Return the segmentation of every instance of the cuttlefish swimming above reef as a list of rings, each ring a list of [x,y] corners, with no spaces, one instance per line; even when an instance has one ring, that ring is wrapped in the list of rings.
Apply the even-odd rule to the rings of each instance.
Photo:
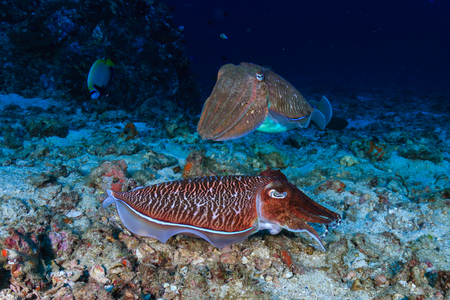
[[[202,238],[219,248],[242,241],[259,230],[268,229],[271,234],[278,234],[283,228],[293,232],[306,232],[317,242],[317,248],[326,251],[317,232],[307,222],[326,224],[325,237],[329,227],[333,228],[339,226],[341,218],[339,214],[333,212],[313,201],[288,180],[284,174],[278,170],[267,169],[258,176],[224,176],[195,178],[163,183],[145,187],[140,187],[128,192],[116,192],[108,190],[108,196],[103,202],[103,209],[115,203],[118,214],[125,227],[134,234],[142,236],[155,238],[164,243],[172,236],[180,234]]]
[[[221,67],[218,73],[217,81],[210,96],[205,102],[197,129],[202,139],[218,141],[238,138],[248,134],[255,130],[270,133],[278,133],[301,127],[307,127],[312,120],[320,129],[324,129],[332,117],[332,108],[327,98],[323,96],[320,102],[311,101],[310,105],[296,88],[276,73],[266,68],[250,63],[242,63],[239,65],[227,64]]]

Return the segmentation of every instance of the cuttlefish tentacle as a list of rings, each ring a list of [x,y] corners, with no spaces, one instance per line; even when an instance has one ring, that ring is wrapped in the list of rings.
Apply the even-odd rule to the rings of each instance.
[[[217,82],[210,96],[205,102],[197,130],[203,139],[207,139],[219,141],[241,137],[255,130],[270,133],[282,132],[300,127],[307,127],[312,120],[320,129],[324,129],[332,117],[332,108],[327,98],[323,97],[320,102],[312,102],[313,105],[309,104],[296,88],[283,78],[269,69],[250,63],[242,63],[236,66],[231,64],[224,65],[219,71]]]
[[[294,232],[307,232],[315,239],[319,248],[325,250],[317,233],[307,222],[322,223],[328,225],[340,220],[340,216],[316,203],[304,194],[296,187],[287,181],[286,176],[279,171],[267,170],[256,176],[232,176],[206,177],[169,182],[146,187],[140,187],[128,192],[118,192],[108,191],[108,196],[103,202],[103,209],[114,203],[120,218],[127,229],[133,233],[138,235],[155,238],[164,243],[173,235],[181,234],[203,238],[217,247],[224,247],[230,244],[242,241],[252,234],[260,230],[267,229],[273,234],[280,232],[283,228]]]

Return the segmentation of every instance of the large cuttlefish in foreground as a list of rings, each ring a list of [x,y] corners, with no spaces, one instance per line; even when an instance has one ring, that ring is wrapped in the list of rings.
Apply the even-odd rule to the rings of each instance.
[[[137,235],[155,238],[164,243],[173,235],[180,234],[203,238],[216,247],[221,248],[241,241],[260,230],[268,229],[272,235],[279,233],[283,228],[293,232],[306,232],[316,241],[317,247],[326,251],[317,232],[307,222],[321,223],[326,225],[325,237],[329,227],[333,228],[339,226],[341,218],[339,214],[333,212],[313,201],[288,180],[282,172],[268,169],[264,171],[258,176],[231,176],[205,177],[168,182],[145,187],[140,187],[128,192],[116,192],[108,190],[108,196],[103,202],[103,209],[115,203],[118,214],[122,222],[128,230]]]
[[[305,128],[312,121],[321,129],[325,128],[332,116],[332,108],[327,98],[323,96],[320,102],[313,102],[309,104],[296,88],[287,81],[269,69],[250,63],[242,63],[238,65],[228,64],[221,67],[218,73],[218,78],[211,95],[204,104],[197,130],[202,138],[217,141],[239,138],[250,133],[255,130],[263,132],[274,133],[282,132],[300,127]]]

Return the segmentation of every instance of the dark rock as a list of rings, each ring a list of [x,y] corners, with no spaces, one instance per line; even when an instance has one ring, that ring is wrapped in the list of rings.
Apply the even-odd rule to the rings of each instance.
[[[296,134],[292,135],[290,135],[284,142],[285,145],[289,145],[297,149],[304,148],[302,147],[306,147],[309,145],[309,141],[305,138],[300,135]]]
[[[150,150],[143,156],[149,160],[145,162],[142,165],[143,168],[150,168],[156,171],[168,167],[176,165],[179,161],[177,159],[171,156],[166,155]]]
[[[328,129],[338,130],[342,130],[348,126],[349,122],[345,119],[337,117],[332,117],[326,127]]]
[[[105,144],[92,145],[86,150],[89,154],[101,156],[109,155],[113,154],[120,155],[132,155],[137,153],[141,150],[141,146],[139,143],[130,140],[130,141]]]
[[[405,158],[412,159],[427,160],[431,161],[435,163],[439,163],[443,161],[443,156],[439,150],[435,148],[426,146],[424,145],[411,144],[403,147],[398,150],[399,155],[400,155]]]
[[[85,149],[81,146],[66,146],[68,147],[63,147],[59,148],[58,153],[58,154],[67,158],[70,159],[78,157],[84,154],[83,150]]]
[[[49,116],[38,116],[27,121],[25,126],[27,131],[31,137],[43,137],[56,136],[64,138],[68,135],[69,131],[69,125],[64,121],[60,119],[53,118]]]
[[[34,151],[30,153],[29,158],[36,159],[46,157],[50,152],[48,146],[46,146],[38,145]]]
[[[16,128],[12,128],[12,127],[8,125],[3,128],[3,136],[4,142],[6,146],[7,147],[11,149],[15,149],[19,148],[23,146],[24,139],[23,134],[20,130]]]
[[[45,186],[47,183],[54,182],[55,180],[55,178],[43,172],[42,173],[38,175],[34,175],[30,176],[26,179],[26,182],[32,185],[37,188],[41,188]]]

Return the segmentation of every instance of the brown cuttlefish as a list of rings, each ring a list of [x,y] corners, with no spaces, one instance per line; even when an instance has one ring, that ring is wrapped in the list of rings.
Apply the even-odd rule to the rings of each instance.
[[[103,202],[103,209],[114,203],[119,216],[122,222],[128,230],[137,235],[155,238],[164,243],[173,235],[181,234],[202,238],[219,248],[242,241],[252,234],[265,229],[269,230],[271,234],[277,234],[283,229],[293,232],[307,232],[315,241],[316,248],[326,251],[320,238],[325,237],[329,227],[334,228],[340,224],[341,219],[340,215],[316,203],[291,183],[281,171],[268,169],[257,176],[216,176],[195,178],[163,183],[145,187],[140,187],[128,192],[116,192],[108,190],[108,196]],[[310,226],[308,222],[325,224],[326,228],[324,235],[320,237],[314,228]]]
[[[238,138],[248,134],[255,130],[270,133],[284,132],[296,128],[306,128],[312,120],[321,130],[325,128],[332,117],[332,107],[324,95],[320,102],[311,101],[310,105],[296,88],[283,78],[269,69],[250,63],[241,63],[240,65],[226,64],[219,69],[217,81],[210,96],[204,104],[197,130],[202,139],[220,141]]]

